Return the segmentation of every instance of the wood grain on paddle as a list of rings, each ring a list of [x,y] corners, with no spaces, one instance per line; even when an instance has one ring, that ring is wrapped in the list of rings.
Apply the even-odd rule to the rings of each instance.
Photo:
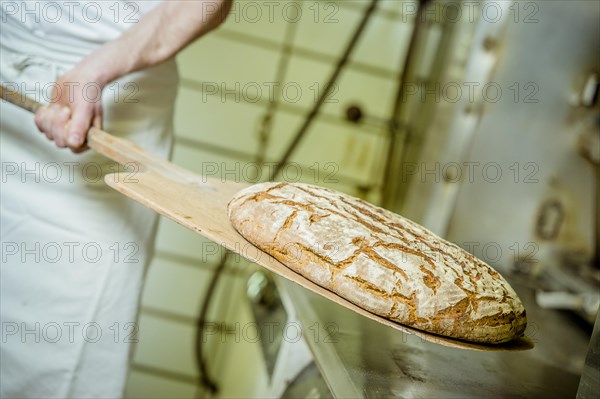
[[[484,345],[460,341],[423,332],[400,324],[363,309],[318,285],[290,269],[243,238],[230,224],[227,213],[227,204],[236,193],[249,185],[244,183],[226,182],[196,174],[146,152],[137,145],[96,128],[91,128],[88,134],[88,145],[97,152],[125,166],[130,171],[106,175],[105,182],[111,187],[132,199],[189,229],[237,253],[269,270],[367,318],[381,323],[404,333],[413,334],[427,341],[455,348],[494,351],[508,351],[529,349],[533,347],[532,343],[525,338],[498,345]],[[3,88],[0,92],[1,97],[23,108],[34,111],[41,105],[18,93]]]

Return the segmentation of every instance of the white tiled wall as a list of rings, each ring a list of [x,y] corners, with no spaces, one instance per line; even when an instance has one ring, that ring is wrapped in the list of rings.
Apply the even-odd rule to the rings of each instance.
[[[200,252],[201,248],[211,242],[198,234],[191,234],[184,228],[166,218],[161,218],[158,232],[156,249],[159,254],[163,252],[174,253],[184,257],[195,258],[200,257]],[[186,162],[179,162],[182,157],[178,156],[173,159],[178,164],[187,167]]]
[[[381,159],[381,154],[376,154],[375,150],[384,139],[382,135],[365,132],[352,124],[339,124],[317,119],[305,139],[291,158],[292,162],[310,167],[308,171],[304,171],[302,181],[314,184],[320,184],[338,189],[335,184],[344,184],[348,178],[357,184],[365,185],[379,178],[373,174],[374,165]],[[304,117],[281,112],[275,118],[273,128],[273,137],[269,146],[267,154],[273,159],[277,159],[278,155],[283,153],[289,142],[295,133],[295,129],[303,122]],[[291,181],[295,180],[295,167],[289,167],[289,172],[286,180]],[[315,164],[319,166],[319,173],[314,168]]]
[[[132,369],[129,375],[128,386],[126,393],[126,397],[131,398],[147,399],[154,398],[191,398],[195,397],[196,391],[196,387],[192,384],[176,380],[168,377],[152,374],[145,370],[141,371],[137,369]]]
[[[159,256],[154,262],[145,286],[143,300],[146,307],[195,319],[200,311],[202,293],[206,290],[213,268],[194,266]]]
[[[361,0],[332,1],[310,0],[298,2],[304,12],[295,24],[281,17],[285,6],[293,17],[289,0],[276,1],[272,20],[263,1],[237,0],[235,12],[222,27],[188,47],[177,57],[182,78],[177,105],[174,162],[200,174],[208,162],[230,165],[253,160],[260,148],[259,132],[270,109],[268,89],[269,82],[293,83],[302,89],[302,96],[297,102],[281,95],[271,120],[265,151],[266,161],[276,161],[282,154],[314,103],[315,83],[322,89],[369,2]],[[302,167],[301,181],[328,186],[377,201],[387,143],[385,125],[393,104],[400,68],[406,53],[412,27],[411,18],[403,17],[400,1],[382,0],[347,67],[342,73],[332,103],[327,103],[290,160]],[[208,282],[219,259],[217,255],[206,256],[207,240],[163,218],[159,228],[156,257],[148,273],[140,319],[139,339],[127,390],[127,397],[166,397],[189,398],[210,395],[195,384],[198,374],[194,357],[196,321]],[[208,342],[207,357],[209,370],[221,386],[220,397],[256,395],[258,385],[264,384],[267,377],[259,365],[245,364],[247,360],[259,358],[259,345],[247,343],[223,343],[213,337]],[[230,267],[220,285],[210,315],[212,321],[242,322],[251,319],[247,304],[242,301],[249,264],[242,263]],[[344,120],[346,107],[352,104],[360,105],[367,118],[377,123],[355,125]],[[213,93],[215,85],[230,90],[247,87],[248,91],[236,99],[234,94]],[[264,15],[253,22],[250,2],[260,6]],[[256,102],[251,88],[258,86],[264,89],[262,97]]]
[[[326,2],[320,2],[318,6],[313,2],[305,2],[303,10],[303,15],[298,24],[294,45],[306,48],[326,54],[332,54],[332,50],[342,50],[349,40],[352,27],[356,26],[361,19],[362,11],[353,7],[344,6],[340,7],[340,2]],[[353,2],[357,4],[368,4],[365,2]]]
[[[192,377],[196,375],[195,362],[191,344],[192,344],[195,332],[192,325],[181,323],[177,323],[152,315],[145,315],[140,320],[139,324],[140,338],[140,344],[134,359],[135,364],[152,366],[152,365],[186,376]]]
[[[207,101],[202,103],[202,94],[188,88],[182,87],[179,94],[176,122],[177,131],[180,132],[179,137],[183,137],[198,141],[202,143],[207,143],[230,149],[247,153],[251,156],[258,148],[257,134],[253,134],[260,122],[264,112],[263,107],[244,102],[230,101],[223,102],[216,96],[207,97]],[[220,132],[217,134],[210,134],[216,131]],[[202,161],[209,160],[197,158]]]
[[[193,43],[178,56],[181,77],[199,82],[206,81],[212,82],[225,83],[229,86],[233,86],[235,82],[257,82],[272,81],[277,67],[278,53],[274,51],[232,40],[222,36],[217,31]],[[219,29],[226,29],[225,26]]]

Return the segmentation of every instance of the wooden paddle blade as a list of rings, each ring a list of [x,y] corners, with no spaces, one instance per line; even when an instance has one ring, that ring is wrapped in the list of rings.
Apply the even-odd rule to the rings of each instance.
[[[407,334],[415,335],[425,340],[442,345],[456,348],[489,351],[506,351],[533,349],[533,344],[525,338],[498,345],[485,345],[461,341],[431,334],[402,325],[367,311],[323,288],[293,271],[266,253],[255,247],[235,231],[227,216],[227,204],[234,194],[249,185],[242,183],[226,182],[194,174],[188,171],[183,177],[178,167],[177,173],[173,177],[169,177],[165,170],[157,171],[149,170],[135,174],[127,173],[118,173],[105,176],[106,184],[134,200],[187,228],[264,267],[270,271],[357,313]]]
[[[325,289],[291,270],[247,241],[232,228],[227,215],[227,204],[233,195],[249,184],[224,182],[196,174],[149,153],[133,143],[92,127],[88,133],[88,145],[96,151],[130,169],[128,172],[105,175],[105,182],[111,187],[143,205],[196,232],[236,253],[297,284],[361,315],[405,333],[418,336],[427,341],[454,348],[493,351],[525,350],[533,348],[533,343],[525,338],[498,345],[482,345],[434,335],[399,324],[369,312]],[[14,90],[0,85],[0,98],[33,112],[43,105]]]

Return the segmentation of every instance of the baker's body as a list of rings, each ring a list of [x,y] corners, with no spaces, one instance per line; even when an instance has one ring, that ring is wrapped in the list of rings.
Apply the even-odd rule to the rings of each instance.
[[[112,134],[123,136],[155,154],[167,158],[171,151],[173,111],[178,79],[176,66],[172,56],[190,42],[218,25],[223,19],[229,6],[227,1],[197,1],[188,2],[92,2],[102,17],[94,23],[88,16],[59,2],[53,2],[64,18],[53,22],[42,12],[46,2],[2,2],[0,40],[0,79],[5,86],[16,88],[49,105],[37,113],[35,122],[29,113],[1,101],[0,141],[2,169],[1,208],[2,262],[0,272],[0,314],[2,327],[0,383],[1,397],[119,397],[123,393],[132,345],[136,339],[139,299],[145,272],[151,256],[157,221],[157,216],[104,185],[101,175],[117,171],[117,165],[90,151],[85,151],[85,136],[91,124],[100,125]],[[29,14],[20,8],[28,6]]]

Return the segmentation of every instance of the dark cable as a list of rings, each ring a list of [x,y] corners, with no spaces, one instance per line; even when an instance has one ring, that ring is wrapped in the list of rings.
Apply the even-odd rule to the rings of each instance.
[[[392,167],[395,151],[397,135],[401,127],[404,127],[400,118],[404,103],[403,100],[406,95],[406,90],[411,66],[417,46],[419,29],[420,31],[424,11],[428,4],[432,0],[420,0],[414,22],[413,29],[406,56],[403,62],[403,67],[400,71],[399,86],[389,124],[389,138],[388,149],[384,171],[382,191],[382,206],[386,208],[391,208],[393,191],[394,186],[388,183],[393,173]],[[406,147],[407,134],[404,137],[405,144],[402,148]],[[401,159],[405,156],[403,154]]]
[[[325,87],[317,101],[309,113],[282,157],[280,162],[276,165],[269,177],[269,181],[273,181],[280,171],[287,163],[290,157],[306,133],[319,112],[321,107],[327,98],[335,84],[342,70],[347,63],[349,58],[364,30],[371,15],[375,10],[379,0],[371,0],[370,6],[366,9],[362,19],[357,27],[342,56],[338,62],[334,71],[325,86]]]
[[[293,152],[298,145],[315,118],[318,114],[321,107],[337,80],[341,71],[346,64],[371,15],[376,8],[378,0],[372,0],[343,54],[317,102],[307,117],[283,156],[269,177],[269,181],[272,181],[286,163]],[[227,261],[229,257],[232,253],[227,250],[215,270],[208,287],[197,323],[197,336],[195,348],[196,360],[199,372],[199,380],[200,384],[206,387],[211,393],[215,393],[219,390],[215,381],[209,376],[203,354],[204,330],[207,315],[215,289],[222,274],[226,267]]]
[[[225,268],[229,256],[232,252],[226,251],[222,257],[212,276],[211,280],[208,286],[201,309],[197,323],[197,338],[195,344],[195,348],[196,360],[199,372],[199,382],[209,390],[213,394],[218,391],[217,385],[209,375],[207,369],[203,353],[204,334],[207,314],[218,282]]]
[[[197,323],[197,333],[195,347],[196,361],[199,373],[199,383],[204,386],[212,393],[216,393],[218,389],[216,382],[209,376],[203,352],[204,348],[204,329],[206,322],[208,312],[214,293],[222,274],[226,267],[228,259],[232,253],[227,250],[220,261],[214,272],[203,300],[201,309]],[[278,67],[277,76],[281,78],[288,63],[289,55],[289,49],[286,48]],[[277,105],[277,101],[271,101],[267,113],[268,117],[264,119],[268,125],[271,121],[271,116],[275,110]],[[288,25],[286,32],[286,42],[295,35],[297,24]],[[258,153],[256,157],[257,164],[264,162],[264,150]],[[262,126],[266,130],[270,126]]]

